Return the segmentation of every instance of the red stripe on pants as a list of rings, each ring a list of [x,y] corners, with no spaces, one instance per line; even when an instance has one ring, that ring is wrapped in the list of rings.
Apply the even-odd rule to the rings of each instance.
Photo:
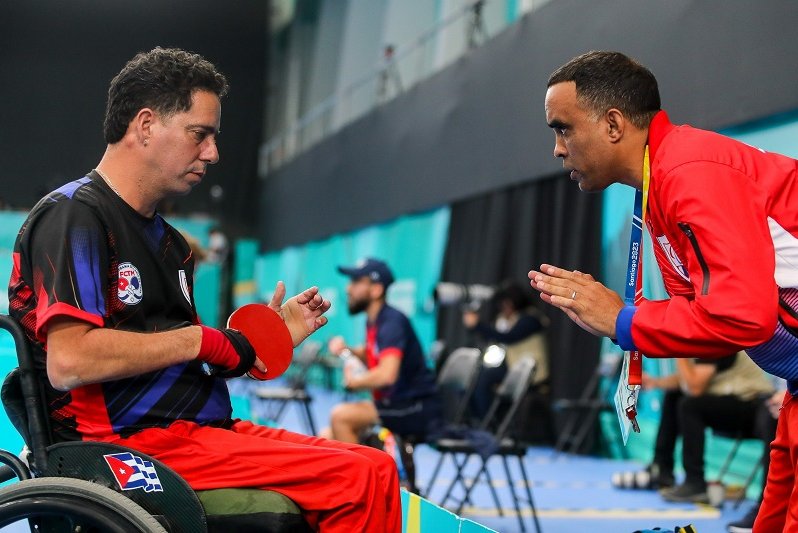
[[[798,479],[798,404],[788,392],[785,396],[779,417],[775,439],[771,445],[770,455],[771,459],[762,503],[753,529],[754,533],[798,533],[798,491],[795,486]]]
[[[154,428],[145,430],[125,439],[117,439],[112,442],[130,447],[157,458],[178,473],[196,490],[230,487],[249,487],[273,490],[290,498],[302,508],[311,526],[317,519],[320,532],[401,532],[401,510],[398,475],[394,459],[386,453],[373,448],[298,434],[241,421],[228,430],[197,425],[191,422],[179,421],[164,429]]]

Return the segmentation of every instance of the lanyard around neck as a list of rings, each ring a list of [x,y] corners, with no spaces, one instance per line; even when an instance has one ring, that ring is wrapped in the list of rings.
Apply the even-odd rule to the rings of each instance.
[[[628,266],[624,300],[627,305],[636,305],[643,299],[642,282],[642,229],[645,219],[648,198],[650,174],[649,148],[647,144],[645,149],[643,167],[643,179],[642,190],[636,190],[630,240]],[[642,354],[638,351],[631,351],[630,355],[629,372],[629,385],[642,385]]]

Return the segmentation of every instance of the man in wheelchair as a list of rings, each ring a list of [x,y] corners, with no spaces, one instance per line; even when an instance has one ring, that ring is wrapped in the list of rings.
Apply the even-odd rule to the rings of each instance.
[[[195,490],[230,488],[268,489],[283,494],[298,504],[310,526],[321,531],[399,532],[402,526],[396,463],[390,456],[373,448],[300,435],[231,418],[232,409],[225,379],[265,368],[246,338],[235,330],[201,326],[194,304],[193,285],[194,260],[185,239],[157,213],[156,206],[166,198],[187,194],[219,158],[216,141],[220,125],[220,101],[228,89],[226,78],[202,57],[181,50],[157,48],[134,57],[110,83],[104,126],[106,151],[95,170],[47,195],[32,209],[19,234],[14,251],[14,265],[9,288],[9,313],[22,325],[32,348],[38,377],[43,388],[52,432],[56,441],[95,441],[125,446],[151,456],[169,466]],[[285,288],[280,282],[270,306],[283,316],[295,346],[324,324],[329,306],[314,287],[284,302]]]

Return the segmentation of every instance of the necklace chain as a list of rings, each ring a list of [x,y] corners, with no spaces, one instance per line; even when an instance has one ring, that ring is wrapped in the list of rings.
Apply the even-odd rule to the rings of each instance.
[[[105,174],[97,168],[94,168],[95,172],[100,176],[109,187],[115,193],[116,193],[121,199],[122,197],[121,193],[117,190],[113,184]]]

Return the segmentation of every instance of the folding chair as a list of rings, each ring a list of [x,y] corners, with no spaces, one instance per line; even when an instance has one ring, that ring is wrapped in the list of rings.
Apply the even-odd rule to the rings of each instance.
[[[269,386],[262,386],[255,389],[253,395],[257,401],[261,402],[266,417],[276,423],[280,420],[288,405],[292,403],[299,404],[300,412],[303,416],[309,435],[316,435],[316,429],[311,409],[312,398],[306,387],[307,375],[310,369],[319,359],[323,343],[306,339],[293,361],[297,369],[293,376],[287,378],[289,385],[285,387]]]
[[[724,478],[729,472],[731,466],[743,441],[747,439],[751,440],[758,439],[753,435],[742,431],[731,433],[713,429],[712,431],[714,436],[721,437],[733,440],[732,446],[717,474],[717,479],[722,482]],[[762,467],[762,455],[769,452],[769,448],[765,446],[762,453],[751,469],[745,476],[743,485],[739,495],[734,505],[734,509],[737,509],[746,497],[747,490]]]
[[[442,425],[449,427],[458,427],[463,426],[468,412],[468,404],[476,384],[482,364],[482,352],[476,348],[462,347],[453,351],[446,360],[438,375],[437,384],[438,392],[442,402]],[[428,495],[432,489],[444,460],[445,455],[441,454],[426,488],[423,493]]]
[[[588,438],[599,422],[599,416],[601,412],[614,412],[615,406],[609,399],[610,394],[608,388],[612,378],[618,371],[621,357],[607,356],[599,363],[580,396],[575,399],[560,399],[553,402],[552,407],[553,411],[563,413],[563,425],[555,444],[554,449],[555,455],[561,452],[572,453],[581,453]],[[621,452],[626,453],[623,446]]]
[[[526,531],[519,503],[520,499],[515,489],[515,482],[512,476],[507,457],[516,456],[522,476],[528,504],[531,509],[536,531],[540,532],[540,526],[529,480],[523,461],[528,446],[512,437],[512,429],[517,420],[521,404],[530,387],[535,368],[535,361],[530,358],[523,358],[509,371],[497,390],[496,396],[488,412],[480,423],[479,430],[484,434],[496,417],[501,406],[510,406],[499,423],[496,432],[492,434],[493,446],[485,445],[477,446],[475,439],[469,438],[467,432],[464,438],[439,438],[434,445],[441,453],[452,455],[457,471],[440,505],[443,506],[450,497],[455,485],[459,483],[464,487],[464,494],[455,513],[460,514],[472,491],[484,475],[500,516],[503,514],[499,498],[495,491],[487,465],[490,458],[494,456],[501,456],[504,469],[521,530]],[[462,474],[472,455],[477,455],[481,461],[480,469],[470,484]],[[461,462],[456,461],[458,453],[464,456]]]

